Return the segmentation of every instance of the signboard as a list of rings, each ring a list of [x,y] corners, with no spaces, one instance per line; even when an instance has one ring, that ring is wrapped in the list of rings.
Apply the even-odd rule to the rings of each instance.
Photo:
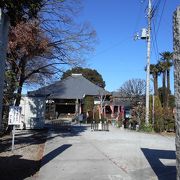
[[[21,107],[17,106],[10,106],[9,114],[8,125],[20,125],[21,123],[21,118],[20,120],[21,112]]]
[[[99,105],[101,103],[100,100],[94,100],[94,103],[95,105]]]

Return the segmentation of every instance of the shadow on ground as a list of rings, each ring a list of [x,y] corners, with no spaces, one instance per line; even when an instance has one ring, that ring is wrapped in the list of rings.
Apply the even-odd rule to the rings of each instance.
[[[20,155],[15,155],[8,157],[0,157],[0,163],[2,164],[0,167],[0,179],[5,180],[21,180],[32,176],[38,172],[40,168],[41,167],[45,165],[50,161],[59,155],[64,151],[73,145],[70,144],[65,144],[52,151],[45,156],[43,158],[42,164],[41,161],[37,161],[22,159],[22,156]],[[11,168],[13,165],[13,169]]]
[[[5,180],[10,180],[8,179],[15,180],[21,180],[27,177],[29,177],[33,175],[39,170],[40,166],[40,161],[34,158],[34,153],[38,156],[40,146],[43,147],[42,145],[45,143],[47,135],[47,129],[43,129],[45,130],[29,130],[17,131],[15,137],[15,148],[14,152],[11,152],[11,148],[12,138],[9,134],[1,138],[0,139],[0,179]],[[24,153],[28,154],[28,159],[23,157]],[[36,145],[32,149],[31,145]],[[35,153],[34,150],[38,150]],[[28,152],[24,152],[27,151],[28,149]]]
[[[141,148],[142,151],[148,161],[151,166],[151,167],[157,176],[159,180],[176,180],[176,166],[175,168],[174,164],[170,164],[164,165],[161,161],[162,159],[167,160],[174,160],[176,159],[175,152],[176,151],[164,150],[151,149],[145,148]]]
[[[17,131],[15,135],[15,146],[17,146],[16,150],[20,148],[25,148],[23,147],[29,146],[35,144],[41,144],[45,142],[47,138],[47,134],[48,130],[46,129],[42,129],[44,130],[25,130]],[[9,151],[11,150],[12,140],[12,139],[11,135],[10,135],[0,138],[0,153],[2,152]]]
[[[11,154],[10,149],[11,151],[11,146],[12,140],[11,136],[9,136],[5,138],[0,138],[0,179],[5,180],[21,180],[34,175],[39,171],[40,167],[44,166],[46,164],[72,146],[71,144],[65,144],[55,149],[46,155],[42,158],[42,161],[40,160],[37,161],[29,159],[24,159],[23,156],[23,152],[19,155],[13,155],[15,154],[19,151],[25,147],[32,145],[38,145],[42,144],[46,142],[46,140],[50,140],[56,137],[56,136],[60,136],[64,138],[71,136],[78,136],[83,132],[87,130],[88,126],[81,126],[75,125],[77,126],[73,126],[69,129],[64,129],[56,127],[57,128],[48,127],[51,129],[39,130],[34,130],[30,131],[28,130],[24,130],[17,134],[16,133],[15,140],[15,149],[14,153]],[[47,136],[47,135],[49,131],[54,133],[51,133],[56,135],[54,136]],[[1,157],[1,153],[6,153],[10,155],[5,156]]]
[[[65,144],[55,149],[43,157],[42,161],[41,166],[42,167],[50,161],[56,157],[67,149],[71,147],[73,145],[71,144]]]
[[[11,155],[13,156],[5,157],[0,157],[0,179],[5,180],[20,180],[24,179],[33,175],[38,171],[40,166],[40,162],[39,161],[35,161],[31,160],[21,159],[23,157],[20,155]]]
[[[17,130],[18,133],[15,134],[15,146],[18,146],[15,148],[16,150],[32,145],[36,145],[44,143],[46,140],[50,140],[58,136],[64,137],[75,136],[79,136],[82,132],[86,131],[89,126],[85,126],[75,125],[76,126],[72,126],[69,128],[56,127],[48,126],[44,129],[38,130],[21,130],[20,132]],[[9,135],[10,136],[2,137],[0,139],[0,154],[1,152],[10,151],[11,149],[12,141],[12,137]],[[47,136],[49,131],[50,132],[56,133],[55,134],[54,136]]]
[[[66,137],[81,136],[81,133],[85,132],[90,126],[91,125],[74,125],[69,128],[57,127],[59,126],[53,127],[49,127],[50,131],[49,131],[52,135],[53,133],[53,136],[49,136],[47,139],[47,140],[51,140],[51,139],[59,136],[64,138]]]

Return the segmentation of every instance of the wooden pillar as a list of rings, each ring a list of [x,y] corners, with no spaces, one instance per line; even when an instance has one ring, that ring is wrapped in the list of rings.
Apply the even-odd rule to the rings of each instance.
[[[121,115],[124,120],[124,106],[121,106]]]
[[[114,105],[110,105],[111,111],[112,111],[111,116],[113,119],[114,115]]]
[[[80,99],[79,108],[79,114],[82,114],[82,104]]]
[[[79,104],[78,99],[76,99],[75,106],[75,111],[76,115],[79,115]]]
[[[104,113],[104,117],[106,117],[106,105],[104,108],[104,112],[102,113]]]
[[[118,116],[120,113],[120,107],[122,106],[118,106]]]

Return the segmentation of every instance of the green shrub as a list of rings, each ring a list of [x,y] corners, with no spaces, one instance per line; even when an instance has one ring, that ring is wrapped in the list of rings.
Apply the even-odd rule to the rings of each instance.
[[[159,133],[164,131],[165,127],[164,121],[161,117],[160,119],[156,119],[154,125],[154,131]]]
[[[118,120],[116,123],[116,127],[118,127],[118,128],[122,127],[123,122],[121,121],[123,120]]]
[[[147,124],[143,123],[142,123],[139,129],[139,131],[148,132],[153,132],[153,129],[152,124],[145,125]]]
[[[164,108],[164,113],[163,111],[164,118],[163,116],[164,121],[165,131],[174,131],[175,129],[175,120],[173,112],[173,109],[169,108]]]
[[[85,96],[84,100],[83,111],[85,113],[89,111],[93,111],[94,105],[94,100],[93,96]]]

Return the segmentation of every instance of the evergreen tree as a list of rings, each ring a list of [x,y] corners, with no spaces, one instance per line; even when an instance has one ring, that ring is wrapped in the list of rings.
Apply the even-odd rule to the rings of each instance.
[[[103,76],[96,71],[98,70],[88,68],[76,67],[74,68],[73,68],[64,72],[61,79],[64,79],[74,73],[82,74],[83,76],[93,83],[103,88],[105,87],[105,82],[102,77]]]
[[[165,91],[166,89],[165,95],[167,96],[163,99],[166,101],[165,104],[168,108],[169,104],[169,99],[170,93],[169,95],[170,89],[170,68],[172,67],[173,63],[172,61],[173,57],[173,53],[166,51],[162,53],[160,53],[161,57],[161,60],[164,71],[163,73],[164,77],[166,74],[166,82],[164,82],[165,80],[163,81],[164,85],[166,83],[167,90],[166,88],[165,90],[165,86],[163,86],[164,88]]]

